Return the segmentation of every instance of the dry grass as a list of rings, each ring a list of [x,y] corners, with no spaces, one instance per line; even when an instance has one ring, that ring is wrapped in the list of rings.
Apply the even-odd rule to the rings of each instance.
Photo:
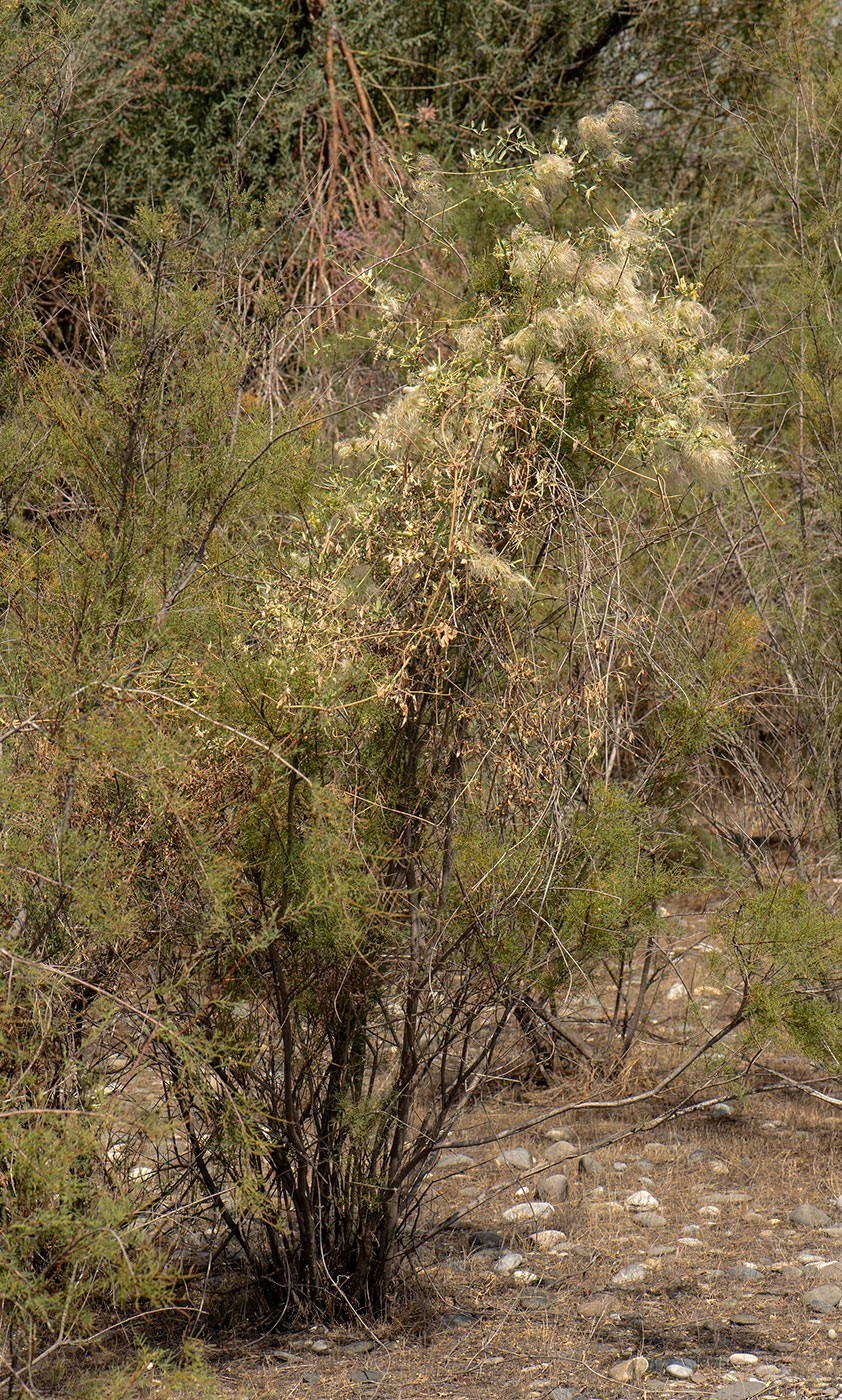
[[[422,1262],[427,1306],[397,1307],[394,1321],[372,1330],[276,1334],[205,1348],[212,1381],[200,1373],[177,1376],[151,1364],[141,1371],[88,1373],[83,1391],[115,1397],[214,1395],[259,1400],[372,1395],[384,1400],[488,1400],[488,1396],[538,1397],[563,1384],[609,1400],[636,1388],[618,1385],[606,1375],[613,1362],[643,1351],[654,1367],[637,1394],[705,1394],[724,1381],[733,1351],[754,1352],[760,1365],[784,1366],[791,1375],[769,1381],[769,1395],[818,1393],[842,1379],[833,1319],[809,1313],[801,1297],[819,1278],[796,1259],[804,1250],[832,1258],[842,1254],[842,1225],[823,1230],[797,1230],[788,1223],[788,1212],[802,1200],[825,1206],[842,1191],[842,1164],[836,1115],[804,1099],[779,1094],[748,1100],[733,1119],[720,1124],[703,1115],[596,1152],[605,1170],[599,1178],[571,1174],[571,1193],[551,1224],[567,1234],[563,1255],[530,1251],[530,1240],[499,1223],[518,1188],[518,1175],[490,1160],[472,1172],[442,1171],[428,1205],[440,1217],[468,1207],[462,1234],[452,1233]],[[490,1258],[465,1252],[468,1227],[501,1232],[537,1274],[549,1305],[534,1310],[535,1287],[493,1274]],[[496,1101],[477,1108],[461,1137],[511,1129],[514,1120],[531,1118],[538,1103]],[[620,1204],[647,1177],[669,1223],[655,1230],[639,1228]],[[577,1116],[573,1124],[584,1149],[635,1120],[593,1112]],[[694,1383],[671,1380],[654,1368],[674,1356],[690,1356],[700,1365]],[[625,1288],[610,1285],[617,1267],[632,1262],[647,1263],[644,1282]],[[734,1281],[727,1270],[745,1260],[763,1267],[758,1281]],[[534,1129],[509,1140],[539,1155],[548,1140]],[[733,1192],[748,1199],[719,1202],[719,1215],[699,1215],[706,1196]],[[378,1384],[364,1385],[354,1376],[363,1369],[385,1374]],[[367,1354],[350,1354],[342,1348],[364,1340],[374,1344]],[[682,1244],[688,1224],[697,1226],[698,1245]],[[478,1188],[493,1195],[480,1206],[470,1206]],[[324,1354],[313,1353],[313,1342],[329,1345]],[[620,1175],[612,1165],[621,1159],[628,1165]],[[453,1326],[455,1311],[469,1320]]]
[[[842,1261],[842,1220],[830,1205],[842,1192],[838,1109],[800,1093],[765,1089],[770,1077],[756,1070],[742,1082],[732,1118],[717,1120],[705,1108],[650,1127],[668,1106],[713,1098],[726,1091],[722,1077],[670,1087],[671,1100],[658,1098],[631,1107],[557,1112],[594,1093],[592,1080],[567,1080],[545,1091],[514,1086],[477,1102],[453,1142],[475,1165],[440,1164],[423,1205],[427,1223],[450,1221],[419,1259],[421,1287],[396,1300],[392,1320],[376,1327],[254,1335],[244,1294],[231,1294],[228,1331],[203,1347],[204,1365],[179,1372],[160,1367],[156,1357],[139,1365],[114,1350],[70,1384],[82,1400],[224,1397],[228,1400],[342,1400],[367,1395],[383,1400],[484,1400],[505,1396],[541,1400],[557,1386],[570,1386],[592,1397],[709,1395],[730,1376],[758,1375],[770,1396],[837,1395],[842,1385],[842,1364],[837,1360],[842,1321],[809,1312],[801,1297],[807,1289],[838,1278],[797,1260],[804,1252]],[[570,1170],[570,1194],[547,1224],[566,1233],[557,1253],[539,1252],[527,1234],[502,1221],[504,1210],[518,1200],[540,1195],[540,1177],[562,1165],[542,1165],[548,1147],[547,1124],[574,1129],[578,1149],[600,1162],[599,1176]],[[669,978],[638,1056],[611,1086],[617,1097],[650,1086],[680,1053],[683,1013],[667,1000]],[[470,1252],[470,1234],[478,1230],[494,1232],[539,1276],[536,1285],[494,1274],[494,1256]],[[655,1194],[667,1224],[653,1229],[639,1226],[621,1203],[642,1185]],[[619,1385],[608,1376],[609,1366],[642,1351],[652,1366],[642,1385]],[[794,1206],[807,1200],[835,1216],[828,1229],[795,1229],[787,1217]],[[712,1021],[723,1016],[731,996],[703,966],[694,980],[705,987]],[[537,1165],[529,1174],[498,1162],[500,1147],[528,1147]],[[703,940],[705,913],[683,907],[683,937],[690,948]],[[692,1382],[668,1378],[662,1365],[675,1357],[689,1357],[699,1365]],[[644,1280],[624,1287],[611,1284],[617,1268],[632,1262],[646,1265]],[[729,1269],[748,1260],[762,1269],[758,1279],[734,1280]],[[758,1366],[741,1370],[728,1362],[734,1352],[752,1352]],[[778,1056],[777,1067],[796,1075],[806,1069]],[[384,1377],[366,1385],[357,1376],[363,1369]],[[368,1342],[367,1352],[345,1348]]]

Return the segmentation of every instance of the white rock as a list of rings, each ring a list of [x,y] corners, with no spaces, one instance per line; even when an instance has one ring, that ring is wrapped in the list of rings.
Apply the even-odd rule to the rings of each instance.
[[[678,1362],[669,1363],[665,1368],[667,1374],[676,1379],[691,1379],[694,1374],[694,1368]]]
[[[538,1280],[538,1276],[534,1271],[527,1269],[519,1268],[514,1270],[512,1277],[520,1282],[527,1284],[535,1284]]]
[[[555,1252],[558,1246],[564,1244],[567,1238],[564,1232],[560,1230],[550,1229],[537,1231],[532,1238],[538,1250],[546,1252]]]
[[[699,1208],[699,1215],[710,1219],[714,1219],[720,1216],[721,1212],[719,1207],[712,1205],[707,1205]]]
[[[682,982],[676,981],[670,987],[666,995],[666,1000],[672,1003],[686,999],[689,995],[686,987]]]
[[[635,1192],[626,1197],[623,1204],[627,1210],[657,1210],[660,1204],[657,1198],[647,1190],[643,1189]]]
[[[531,1152],[525,1148],[515,1148],[502,1151],[496,1159],[497,1165],[514,1167],[518,1169],[529,1169],[533,1164],[533,1158]]]
[[[543,1220],[551,1218],[555,1212],[555,1207],[551,1202],[533,1201],[513,1205],[503,1212],[503,1220],[510,1222],[529,1220]]]
[[[574,1143],[578,1141],[577,1135],[574,1129],[570,1127],[554,1127],[545,1130],[544,1136],[551,1141],[557,1142],[564,1141]]]
[[[622,1266],[611,1279],[611,1283],[618,1285],[640,1282],[646,1277],[646,1269],[644,1265],[637,1263]]]
[[[494,1272],[500,1275],[505,1275],[511,1273],[515,1270],[523,1263],[524,1257],[522,1254],[514,1252],[505,1252],[496,1260],[493,1266]]]
[[[729,1364],[736,1366],[753,1366],[757,1364],[758,1358],[755,1354],[744,1352],[734,1352],[729,1357]]]
[[[441,1152],[438,1157],[437,1166],[446,1167],[473,1166],[474,1162],[472,1158],[466,1154],[458,1151],[448,1149]]]

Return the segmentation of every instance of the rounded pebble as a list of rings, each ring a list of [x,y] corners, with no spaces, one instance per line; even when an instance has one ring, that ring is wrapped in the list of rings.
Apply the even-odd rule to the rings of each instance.
[[[826,1314],[834,1310],[842,1300],[842,1287],[835,1284],[825,1284],[806,1292],[803,1296],[803,1303],[813,1311]]]
[[[789,1220],[792,1225],[811,1228],[831,1225],[831,1218],[824,1210],[809,1203],[802,1203],[789,1213]]]
[[[533,1157],[527,1148],[514,1148],[502,1151],[496,1159],[497,1165],[514,1167],[518,1169],[529,1169],[533,1164]]]
[[[657,1198],[647,1190],[639,1190],[626,1197],[623,1203],[627,1210],[657,1210],[660,1204]]]
[[[649,1368],[649,1362],[645,1356],[636,1356],[627,1360],[619,1362],[609,1368],[608,1376],[621,1383],[642,1380]]]
[[[569,1179],[563,1174],[558,1173],[542,1177],[540,1183],[540,1189],[543,1195],[550,1201],[562,1201],[566,1199],[569,1193]]]
[[[662,1228],[667,1224],[666,1218],[660,1213],[653,1211],[645,1211],[634,1214],[634,1222],[641,1227],[649,1229]]]
[[[563,1231],[552,1229],[540,1230],[533,1234],[531,1238],[538,1250],[552,1252],[560,1245],[566,1242],[567,1237]]]
[[[495,1261],[493,1268],[494,1272],[500,1275],[505,1275],[517,1269],[519,1265],[523,1263],[524,1256],[519,1253],[507,1251],[501,1255],[499,1259]]]
[[[505,1221],[510,1223],[527,1220],[542,1220],[551,1218],[556,1213],[553,1203],[540,1201],[531,1201],[514,1205],[505,1210],[502,1217]]]
[[[626,1284],[639,1282],[646,1278],[646,1270],[644,1265],[637,1263],[622,1266],[613,1276],[611,1280],[612,1284]]]

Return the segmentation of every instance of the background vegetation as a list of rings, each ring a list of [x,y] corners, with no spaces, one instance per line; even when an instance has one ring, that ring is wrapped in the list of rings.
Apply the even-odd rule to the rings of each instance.
[[[426,1173],[466,1104],[496,1081],[558,1085],[573,1064],[614,1097],[663,977],[680,975],[660,901],[710,887],[726,897],[715,933],[735,994],[727,1022],[694,1030],[666,1068],[671,1083],[723,1043],[735,1058],[786,1038],[830,1074],[839,1072],[840,615],[838,31],[829,6],[627,4],[603,11],[569,4],[233,4],[25,5],[7,0],[0,37],[0,558],[2,562],[0,1055],[6,1088],[0,1119],[0,1363],[11,1395],[57,1379],[62,1359],[121,1320],[179,1316],[191,1336],[211,1319],[222,1277],[245,1277],[265,1323],[383,1312],[423,1233]],[[595,1040],[567,1015],[569,994],[588,986],[604,1008]]]

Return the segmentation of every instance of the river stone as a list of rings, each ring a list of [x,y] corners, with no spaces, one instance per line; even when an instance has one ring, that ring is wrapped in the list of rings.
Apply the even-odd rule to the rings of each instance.
[[[544,1135],[550,1142],[559,1142],[578,1143],[579,1140],[576,1132],[572,1127],[566,1126],[556,1127],[546,1129]]]
[[[599,1318],[610,1312],[616,1312],[619,1307],[619,1299],[615,1293],[602,1293],[578,1304],[577,1310],[581,1318]]]
[[[608,1376],[620,1383],[635,1382],[643,1379],[649,1368],[649,1362],[645,1356],[636,1356],[627,1360],[617,1363],[609,1368]]]
[[[611,1280],[612,1284],[619,1285],[624,1285],[641,1282],[646,1278],[646,1270],[644,1265],[637,1263],[633,1263],[621,1267],[613,1276]]]
[[[657,1210],[660,1204],[657,1198],[647,1190],[639,1190],[627,1196],[623,1203],[626,1209],[632,1211],[642,1210],[645,1211]]]
[[[728,1271],[730,1277],[735,1280],[740,1281],[752,1281],[762,1278],[762,1271],[754,1264],[749,1262],[741,1262],[731,1266]]]
[[[521,1309],[528,1311],[547,1311],[552,1305],[554,1300],[542,1288],[524,1288],[518,1299],[518,1304]]]
[[[542,1194],[550,1201],[566,1201],[569,1191],[569,1181],[566,1175],[560,1174],[551,1174],[540,1179],[539,1188]]]
[[[531,1237],[532,1241],[538,1250],[546,1252],[555,1252],[559,1246],[567,1243],[567,1237],[563,1231],[552,1229],[536,1231]]]
[[[557,1141],[549,1144],[543,1154],[547,1162],[552,1164],[558,1162],[570,1159],[579,1155],[579,1151],[576,1145],[568,1141]]]
[[[807,1272],[808,1276],[823,1284],[842,1284],[842,1266],[837,1261],[833,1261],[824,1266],[816,1265],[808,1267]]]
[[[474,1166],[474,1162],[472,1158],[466,1154],[455,1150],[444,1150],[439,1154],[436,1165],[440,1167],[449,1167]]]
[[[530,1220],[536,1221],[550,1219],[555,1213],[555,1206],[550,1202],[538,1201],[520,1203],[510,1207],[504,1211],[502,1217],[504,1221],[511,1223]]]
[[[580,1173],[593,1177],[597,1177],[603,1174],[604,1170],[603,1164],[594,1157],[586,1154],[580,1157],[578,1164],[578,1169]]]
[[[371,1368],[352,1371],[349,1378],[352,1383],[363,1385],[380,1385],[387,1377],[387,1373],[382,1370]]]
[[[509,1166],[518,1169],[528,1170],[533,1164],[533,1158],[531,1152],[525,1148],[514,1148],[501,1151],[496,1160],[498,1166]]]
[[[658,1212],[650,1211],[644,1211],[635,1214],[633,1217],[634,1223],[644,1228],[651,1229],[661,1228],[667,1224],[666,1218]]]
[[[842,1299],[842,1287],[836,1284],[829,1283],[807,1291],[803,1296],[803,1303],[813,1311],[824,1314],[834,1311]]]
[[[691,1379],[694,1373],[697,1368],[695,1362],[680,1360],[668,1361],[664,1368],[666,1373],[674,1379]]]
[[[791,1225],[805,1227],[815,1227],[830,1226],[831,1218],[824,1210],[809,1203],[802,1203],[790,1212],[789,1219]]]
[[[519,1253],[507,1251],[500,1256],[493,1265],[494,1272],[503,1275],[509,1274],[518,1268],[523,1262],[524,1256]]]

